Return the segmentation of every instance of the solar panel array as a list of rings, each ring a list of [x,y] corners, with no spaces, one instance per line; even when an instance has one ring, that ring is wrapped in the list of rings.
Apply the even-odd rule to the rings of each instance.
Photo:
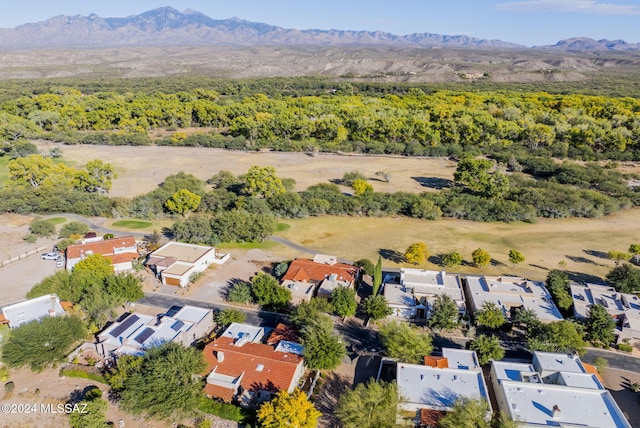
[[[143,344],[150,336],[154,334],[155,330],[149,327],[146,327],[140,334],[136,336],[134,340],[140,344]]]
[[[138,315],[133,314],[128,317],[118,326],[111,331],[111,336],[115,338],[119,337],[122,333],[132,326],[135,322],[136,323],[139,319]]]

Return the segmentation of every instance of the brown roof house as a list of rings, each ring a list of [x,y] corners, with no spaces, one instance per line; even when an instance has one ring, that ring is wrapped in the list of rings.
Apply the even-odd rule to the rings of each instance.
[[[291,291],[293,303],[298,304],[303,301],[309,301],[317,289],[317,295],[320,297],[329,297],[334,289],[340,286],[353,286],[356,281],[360,278],[360,268],[351,264],[339,263],[337,257],[318,254],[314,258],[314,260],[302,259],[294,259],[282,279],[282,286],[286,287]]]
[[[205,246],[174,242],[169,242],[150,254],[146,263],[161,279],[163,284],[184,287],[188,285],[191,275],[202,272],[211,264],[223,264],[230,258],[230,254],[220,254],[216,248]]]
[[[252,342],[248,337],[241,335],[230,337],[224,334],[213,342],[206,345],[203,351],[204,357],[207,364],[207,381],[204,391],[208,397],[217,398],[226,402],[237,401],[243,406],[252,407],[269,400],[281,390],[292,392],[298,384],[304,373],[304,361],[302,357],[302,346],[296,343],[282,340],[275,345],[264,344],[260,342]]]
[[[110,259],[115,272],[122,272],[132,270],[132,261],[138,259],[139,256],[136,242],[133,236],[126,236],[106,240],[90,241],[85,241],[80,244],[69,245],[66,250],[66,269],[70,271],[75,265],[86,257],[90,255],[98,254]]]

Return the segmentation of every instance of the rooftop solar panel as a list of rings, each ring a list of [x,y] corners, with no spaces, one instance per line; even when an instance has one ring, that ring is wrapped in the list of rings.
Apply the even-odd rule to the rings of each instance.
[[[175,331],[179,331],[185,324],[182,320],[178,320],[170,327]]]
[[[134,340],[140,344],[142,344],[156,331],[149,327],[146,327],[141,333],[136,336]]]
[[[115,328],[110,333],[112,337],[116,338],[118,337],[140,319],[139,318],[136,314],[132,314],[123,321]]]

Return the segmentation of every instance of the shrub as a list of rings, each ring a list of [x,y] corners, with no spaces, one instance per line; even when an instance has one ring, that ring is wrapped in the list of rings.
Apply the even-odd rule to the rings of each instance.
[[[60,369],[59,376],[73,377],[93,380],[94,381],[107,384],[107,382],[104,376],[98,373],[94,373],[86,371],[79,369]]]
[[[5,392],[9,393],[13,391],[15,387],[15,385],[13,381],[8,381],[10,382],[5,383]]]
[[[205,397],[201,397],[198,404],[198,409],[205,413],[212,414],[231,421],[240,422],[245,422],[245,420],[249,419],[251,415],[251,411],[232,404],[223,403],[212,400]]]
[[[631,353],[633,349],[634,348],[630,345],[622,343],[618,345],[618,350],[625,352]]]

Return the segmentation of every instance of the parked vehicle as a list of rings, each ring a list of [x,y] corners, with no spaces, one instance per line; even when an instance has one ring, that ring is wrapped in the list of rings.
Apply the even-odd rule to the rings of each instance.
[[[61,257],[60,254],[59,254],[55,252],[48,252],[50,253],[45,253],[41,255],[41,258],[45,260],[57,260]]]

